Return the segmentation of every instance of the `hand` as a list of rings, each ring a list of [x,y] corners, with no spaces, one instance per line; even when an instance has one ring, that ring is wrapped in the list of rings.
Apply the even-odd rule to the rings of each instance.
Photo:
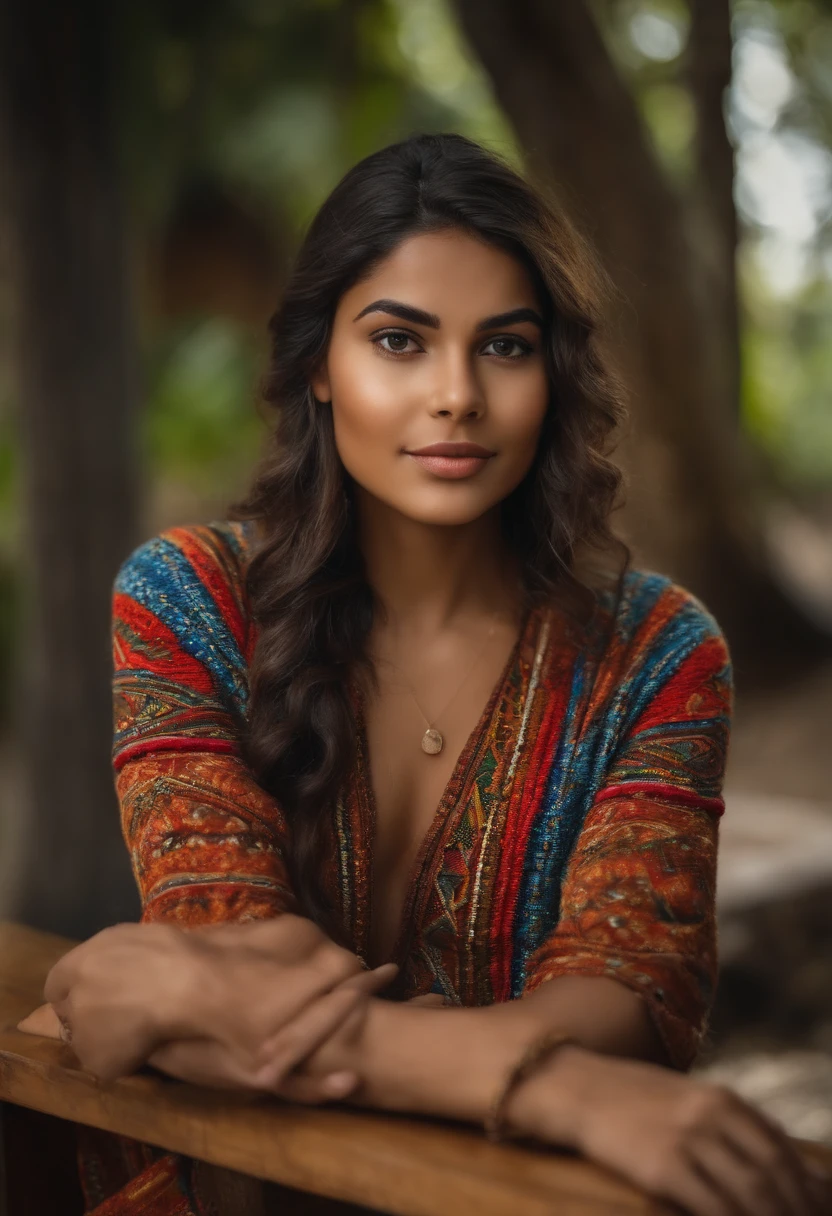
[[[61,1019],[72,1028],[72,1045],[83,1065],[105,1081],[133,1071],[170,1040],[215,1040],[226,1053],[222,1059],[241,1061],[275,1030],[294,1021],[302,1011],[346,981],[366,974],[358,958],[330,941],[311,921],[287,914],[270,921],[208,927],[187,931],[168,925],[119,925],[105,930],[68,953],[49,973],[44,993]],[[357,997],[347,995],[330,1000],[312,1019],[310,1034],[342,1010]],[[389,982],[396,968],[386,967],[369,983],[373,991]],[[182,1064],[187,1055],[184,1048],[158,1058]],[[203,1044],[203,1060],[208,1051],[214,1068],[222,1053]],[[191,1045],[186,1058],[192,1066],[199,1050]]]
[[[67,1034],[52,1006],[47,1003],[38,1007],[18,1023],[16,1028],[22,1032],[58,1040],[66,1040]]]
[[[104,1080],[135,1071],[162,1038],[162,1029],[174,1002],[199,989],[199,960],[185,933],[169,926],[123,924],[109,927],[67,953],[49,971],[43,993],[64,1029],[61,1037],[71,1045],[83,1066]]]
[[[314,1053],[306,1053],[300,1066],[291,1064],[298,1057],[294,1047],[294,1029],[290,1025],[264,1041],[258,1054],[259,1067],[256,1073],[257,1084],[288,1100],[303,1102],[314,1102],[337,1097],[342,1099],[355,1093],[361,1083],[361,1058],[362,1042],[369,1006],[364,999],[321,1041]],[[444,1008],[448,1003],[441,994],[427,993],[410,998],[405,1004],[428,1008]]]
[[[387,965],[372,971],[363,971],[305,1007],[299,1016],[282,1028],[280,1034],[283,1047],[279,1063],[272,1061],[267,1080],[263,1077],[261,1052],[242,1049],[208,1038],[181,1039],[164,1044],[151,1055],[148,1064],[172,1076],[200,1085],[251,1091],[253,1097],[268,1091],[289,1100],[312,1104],[344,1099],[360,1085],[359,1074],[352,1069],[319,1067],[307,1071],[302,1066],[306,1058],[324,1049],[328,1040],[343,1033],[372,995],[388,984],[395,973],[395,967]]]
[[[165,1073],[187,1082],[211,1087],[250,1091],[252,1097],[260,1097],[265,1092],[271,1092],[288,1100],[311,1104],[345,1099],[361,1084],[358,1074],[349,1070],[331,1071],[320,1067],[307,1071],[297,1067],[289,1073],[294,1058],[288,1056],[285,1061],[286,1076],[281,1079],[274,1073],[266,1087],[259,1081],[260,1061],[258,1055],[240,1051],[207,1037],[165,1042],[151,1054],[146,1063]],[[300,1056],[321,1045],[322,1032],[339,1030],[363,1000],[389,983],[391,968],[380,968],[348,980],[332,994],[335,999],[320,998],[317,1004],[304,1010],[300,1021],[306,1020],[307,1038],[297,1037],[295,1043],[296,1062],[300,1063]],[[39,1007],[19,1022],[17,1028],[23,1032],[62,1041],[71,1046],[71,1032],[68,1024],[60,1021],[52,1005],[47,1003]]]
[[[702,1082],[656,1065],[604,1056],[574,1046],[557,1051],[550,1065],[521,1085],[508,1111],[518,1129],[577,1149],[588,1157],[615,1170],[654,1195],[673,1202],[695,1216],[813,1216],[831,1211],[832,1190],[807,1167],[783,1130],[727,1088]],[[570,1105],[570,1130],[548,1126],[547,1105],[551,1110],[553,1088],[566,1085],[573,1101]]]

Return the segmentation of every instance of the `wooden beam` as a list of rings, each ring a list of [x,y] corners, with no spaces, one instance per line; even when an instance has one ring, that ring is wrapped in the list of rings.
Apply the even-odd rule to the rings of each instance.
[[[16,1022],[42,1002],[42,987],[50,965],[75,943],[0,921],[0,1099],[61,1118],[112,1131],[240,1173],[402,1216],[502,1216],[511,1211],[533,1216],[606,1216],[610,1211],[634,1215],[660,1211],[634,1188],[608,1171],[552,1149],[490,1144],[479,1131],[458,1125],[334,1108],[312,1108],[191,1086],[149,1071],[103,1086],[80,1068],[69,1047],[15,1030]]]

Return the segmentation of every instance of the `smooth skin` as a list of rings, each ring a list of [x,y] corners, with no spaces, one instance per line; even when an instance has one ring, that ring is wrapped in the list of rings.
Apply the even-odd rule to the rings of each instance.
[[[44,993],[54,1012],[51,1027],[39,1013],[20,1027],[58,1034],[62,1018],[82,1063],[107,1079],[133,1071],[143,1061],[187,1080],[314,1102],[341,1098],[378,1108],[481,1121],[506,1072],[532,1038],[552,1026],[574,1035],[578,1045],[561,1047],[515,1094],[507,1113],[516,1132],[579,1151],[698,1216],[791,1216],[829,1211],[830,1190],[802,1161],[781,1129],[723,1087],[705,1084],[668,1069],[661,1041],[641,997],[613,979],[557,977],[521,1000],[484,1008],[427,1008],[377,999],[405,949],[402,918],[417,855],[456,762],[510,656],[521,622],[520,580],[499,535],[499,504],[523,478],[534,457],[549,394],[539,323],[541,308],[526,270],[506,253],[458,230],[411,236],[339,301],[327,354],[310,383],[318,401],[331,403],[338,452],[355,485],[360,539],[369,577],[385,609],[369,640],[379,687],[365,689],[365,714],[376,809],[370,972],[303,918],[285,915],[270,922],[183,930],[169,926],[116,926],[70,952],[51,972]],[[439,477],[412,453],[444,440],[474,442],[491,453],[469,477]],[[419,746],[428,716],[446,737],[440,756],[426,756]]]

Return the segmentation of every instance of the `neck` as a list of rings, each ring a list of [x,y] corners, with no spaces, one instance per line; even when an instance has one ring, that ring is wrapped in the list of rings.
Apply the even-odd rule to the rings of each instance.
[[[357,497],[359,538],[369,581],[385,609],[387,627],[396,632],[432,632],[452,626],[471,616],[487,614],[518,616],[521,600],[519,571],[512,554],[507,550],[500,525],[499,507],[466,525],[452,526],[427,524],[412,520],[359,490]]]

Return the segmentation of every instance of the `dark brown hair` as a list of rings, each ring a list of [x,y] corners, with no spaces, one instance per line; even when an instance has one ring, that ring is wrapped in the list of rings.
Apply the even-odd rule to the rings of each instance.
[[[250,701],[246,743],[247,758],[261,784],[280,802],[291,826],[293,879],[304,911],[333,933],[338,933],[337,915],[327,904],[321,883],[322,830],[353,759],[356,728],[347,686],[350,674],[367,665],[366,647],[376,608],[355,532],[349,480],[336,450],[330,406],[314,399],[309,378],[326,352],[338,299],[410,235],[450,228],[461,229],[517,257],[531,275],[544,311],[544,349],[551,388],[549,405],[532,470],[501,506],[505,535],[521,566],[528,603],[557,596],[587,610],[595,597],[575,571],[580,551],[619,551],[628,565],[630,554],[609,528],[622,476],[606,455],[613,430],[624,415],[618,384],[599,353],[597,332],[603,281],[590,253],[563,215],[498,157],[459,134],[416,135],[368,156],[345,175],[318,211],[301,246],[282,301],[270,323],[272,357],[264,388],[265,401],[276,407],[277,418],[266,456],[247,497],[230,508],[231,518],[257,520],[260,541],[247,569],[247,592],[259,635],[250,671]]]

